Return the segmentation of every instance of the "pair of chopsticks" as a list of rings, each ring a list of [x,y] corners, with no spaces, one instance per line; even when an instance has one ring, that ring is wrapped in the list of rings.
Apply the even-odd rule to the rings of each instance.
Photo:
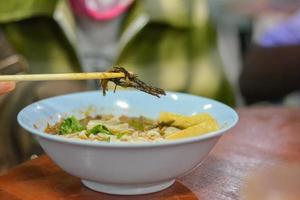
[[[97,80],[104,79],[121,78],[125,77],[125,74],[121,72],[92,72],[90,73],[71,73],[51,74],[36,74],[16,75],[0,75],[0,81],[44,81],[63,80],[84,80],[99,79]]]

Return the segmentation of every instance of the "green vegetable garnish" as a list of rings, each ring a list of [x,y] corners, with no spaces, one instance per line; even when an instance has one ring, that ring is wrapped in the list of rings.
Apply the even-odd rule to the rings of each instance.
[[[119,139],[124,135],[126,134],[123,133],[118,133],[117,135],[117,139]]]
[[[142,121],[138,120],[138,117],[137,119],[135,118],[133,119],[131,119],[128,123],[130,126],[137,130],[143,131],[144,129],[144,125]]]
[[[64,120],[61,124],[59,130],[59,134],[62,135],[68,134],[81,131],[86,129],[85,128],[82,124],[81,126],[80,122],[73,116],[70,117],[65,119]]]
[[[90,134],[96,134],[100,133],[109,135],[113,135],[108,129],[106,126],[100,124],[98,125],[97,125],[87,132]]]

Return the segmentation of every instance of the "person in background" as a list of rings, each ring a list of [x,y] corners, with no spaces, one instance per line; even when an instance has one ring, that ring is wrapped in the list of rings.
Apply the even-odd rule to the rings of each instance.
[[[259,7],[259,2],[250,13],[255,23],[253,34],[253,41],[246,53],[241,74],[239,80],[241,93],[245,99],[246,103],[250,104],[262,102],[281,103],[291,105],[300,105],[299,95],[300,87],[300,62],[299,58],[300,48],[300,2],[291,0],[281,4],[275,1],[266,1],[266,7]]]
[[[104,71],[111,66],[122,66],[139,75],[140,79],[154,86],[173,91],[185,92],[212,98],[233,106],[235,102],[233,91],[224,71],[217,47],[217,35],[209,14],[208,0],[175,0],[171,1],[161,0],[56,0],[26,0],[22,1],[13,0],[0,3],[0,45],[0,60],[12,55],[20,55],[25,58],[28,67],[16,73],[56,73]],[[97,89],[96,81],[90,84],[69,81],[57,82],[27,82],[19,83],[12,93],[0,96],[0,125],[2,129],[0,136],[0,172],[28,159],[30,155],[42,153],[40,148],[30,136],[17,124],[16,117],[20,109],[35,101],[56,95],[85,90]],[[8,91],[13,88],[3,85],[3,91]],[[1,55],[4,50],[8,51],[5,55]]]

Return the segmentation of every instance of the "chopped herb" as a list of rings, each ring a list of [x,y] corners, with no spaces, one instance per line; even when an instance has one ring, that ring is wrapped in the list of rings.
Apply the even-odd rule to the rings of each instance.
[[[117,139],[121,139],[124,134],[125,133],[118,133],[117,135]]]
[[[102,141],[109,142],[110,142],[111,137],[110,139],[110,137],[107,138]]]
[[[90,134],[96,134],[100,133],[110,135],[114,135],[110,132],[112,131],[109,131],[107,127],[103,125],[99,124],[100,125],[97,125],[87,132]]]
[[[154,122],[153,120],[146,118],[147,117],[139,116],[141,117],[137,117],[127,118],[127,120],[124,116],[122,120],[127,123],[132,127],[137,130],[142,131],[143,131],[147,130],[153,126]]]
[[[144,125],[142,121],[137,118],[134,118],[130,120],[129,119],[128,123],[130,126],[137,130],[142,131],[144,130]]]
[[[64,119],[59,128],[59,134],[62,135],[68,134],[81,131],[86,129],[85,128],[82,124],[81,126],[80,122],[73,116],[70,117],[65,119]]]

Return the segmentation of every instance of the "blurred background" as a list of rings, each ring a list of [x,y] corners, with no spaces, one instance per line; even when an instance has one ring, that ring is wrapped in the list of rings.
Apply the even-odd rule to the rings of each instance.
[[[48,73],[90,71],[103,71],[115,65],[119,65],[138,74],[141,79],[150,84],[168,90],[191,93],[215,99],[234,107],[249,106],[259,104],[272,104],[288,106],[300,106],[300,2],[295,0],[157,0],[24,0],[0,1],[0,74],[37,73]],[[37,100],[65,93],[99,89],[96,81],[61,81],[57,82],[33,82],[19,83],[14,91],[0,97],[0,175],[12,167],[28,159],[34,154],[39,154],[43,152],[37,143],[18,126],[16,119],[17,113],[25,106]]]

